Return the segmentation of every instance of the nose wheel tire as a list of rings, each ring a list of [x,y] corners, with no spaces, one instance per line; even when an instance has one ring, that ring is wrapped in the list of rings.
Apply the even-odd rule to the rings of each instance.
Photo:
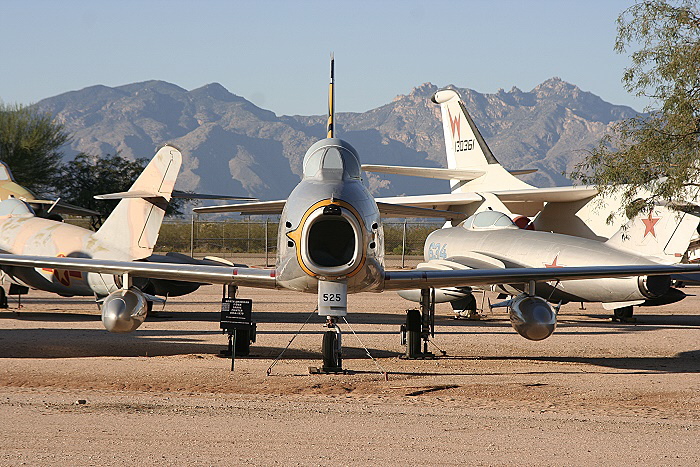
[[[338,338],[338,332],[331,330],[324,332],[322,344],[323,364],[322,372],[342,372],[342,358]]]

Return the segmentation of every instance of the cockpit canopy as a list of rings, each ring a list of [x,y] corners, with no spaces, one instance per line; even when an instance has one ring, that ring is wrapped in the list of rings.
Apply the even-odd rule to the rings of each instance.
[[[14,217],[32,217],[36,215],[29,205],[23,201],[15,198],[10,198],[0,202],[0,217],[5,217],[9,216]]]
[[[465,220],[462,225],[465,229],[472,230],[486,230],[509,229],[518,229],[509,216],[501,212],[488,210],[476,213]]]
[[[310,178],[332,180],[354,179],[359,180],[361,177],[361,172],[359,158],[356,151],[351,145],[344,141],[336,138],[329,138],[319,141],[311,146],[304,157],[303,168],[303,178],[306,179]]]
[[[0,181],[14,181],[14,179],[11,171],[7,165],[6,163],[0,161]]]

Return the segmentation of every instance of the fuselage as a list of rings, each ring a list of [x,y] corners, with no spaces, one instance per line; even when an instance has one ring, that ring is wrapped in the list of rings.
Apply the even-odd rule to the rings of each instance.
[[[4,253],[23,255],[79,257],[116,260],[132,260],[127,255],[106,245],[94,236],[94,232],[77,226],[47,219],[36,217],[29,206],[16,198],[0,202],[0,250]],[[109,275],[52,269],[28,268],[4,266],[3,271],[13,280],[19,284],[67,296],[84,296],[105,295],[118,288],[113,276]]]
[[[356,151],[345,141],[333,137],[317,142],[308,150],[304,159],[304,177],[290,195],[286,203],[280,219],[276,268],[276,277],[278,286],[298,291],[317,293],[319,281],[346,282],[348,293],[381,289],[383,277],[383,233],[379,211],[373,198],[361,181],[359,160]]]
[[[426,241],[424,253],[426,261],[437,260],[450,260],[468,265],[481,255],[494,261],[491,267],[514,267],[547,268],[589,266],[644,265],[657,264],[645,257],[616,249],[597,241],[546,232],[526,231],[515,228],[502,228],[486,230],[472,230],[459,226],[437,230],[430,234]],[[622,278],[590,279],[543,283],[537,283],[536,294],[551,301],[624,302],[654,298],[668,291],[668,279],[664,277],[654,278]],[[523,292],[523,285],[501,284],[499,290],[511,294]]]

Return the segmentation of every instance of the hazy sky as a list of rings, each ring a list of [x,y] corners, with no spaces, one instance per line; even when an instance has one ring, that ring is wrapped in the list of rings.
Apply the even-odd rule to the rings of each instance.
[[[647,102],[626,93],[619,79],[630,58],[613,52],[617,15],[634,2],[617,0],[529,0],[399,1],[379,0],[325,1],[123,0],[0,0],[0,55],[4,63],[0,73],[0,99],[6,103],[31,103],[51,96],[97,84],[113,86],[154,79],[164,80],[191,90],[213,81],[277,114],[325,114],[329,55],[336,54],[337,111],[365,111],[386,103],[426,81],[441,86],[452,84],[488,93],[517,86],[525,92],[555,75],[613,103],[628,105],[641,110]]]

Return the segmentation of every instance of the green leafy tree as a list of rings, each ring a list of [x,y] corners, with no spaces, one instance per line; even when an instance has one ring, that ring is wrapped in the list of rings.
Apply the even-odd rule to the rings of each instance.
[[[629,92],[652,99],[645,114],[618,122],[571,175],[584,183],[595,185],[605,194],[615,191],[620,192],[628,217],[649,209],[659,200],[669,201],[678,208],[689,195],[694,195],[700,188],[700,16],[696,2],[689,0],[674,1],[650,0],[636,3],[619,16],[615,51],[623,54],[630,48],[638,49],[631,54],[632,65],[625,70],[623,82]]]
[[[61,124],[56,122],[50,114],[42,113],[34,108],[20,105],[7,105],[0,103],[0,159],[9,165],[17,183],[40,195],[51,192],[54,186],[55,178],[58,173],[62,158],[60,147],[71,139]]]
[[[69,203],[94,210],[106,217],[114,208],[118,202],[117,200],[95,200],[93,195],[127,191],[148,163],[147,159],[128,160],[118,155],[109,155],[102,157],[80,153],[72,160],[63,165],[61,171],[59,193],[63,200]]]
[[[93,195],[127,191],[149,163],[149,159],[141,158],[132,161],[124,158],[119,155],[109,155],[102,157],[80,153],[71,161],[62,166],[60,177],[59,193],[64,201],[82,207],[97,211],[104,217],[108,216],[117,204],[119,200],[95,200]],[[169,216],[181,214],[182,199],[172,199],[166,212]]]

